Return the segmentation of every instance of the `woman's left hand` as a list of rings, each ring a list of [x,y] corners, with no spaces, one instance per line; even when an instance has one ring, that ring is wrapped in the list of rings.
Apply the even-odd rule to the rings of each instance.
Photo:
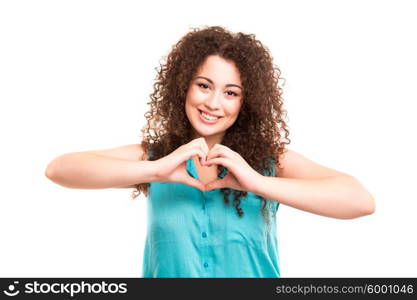
[[[206,191],[214,189],[225,188],[229,188],[237,190],[253,192],[262,175],[253,169],[238,153],[223,145],[219,144],[215,144],[209,152],[206,158],[206,166],[217,165],[221,165],[227,169],[227,173],[224,178],[213,181],[205,185],[205,189]]]

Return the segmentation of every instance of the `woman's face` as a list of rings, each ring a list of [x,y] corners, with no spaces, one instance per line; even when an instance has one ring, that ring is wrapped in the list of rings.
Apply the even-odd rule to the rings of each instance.
[[[240,79],[240,75],[238,70],[234,63],[226,60],[217,55],[212,55],[207,57],[198,70],[195,76],[191,81],[186,97],[185,110],[188,118],[194,129],[194,134],[198,137],[215,137],[221,139],[229,127],[233,125],[238,116],[241,105],[243,89]]]

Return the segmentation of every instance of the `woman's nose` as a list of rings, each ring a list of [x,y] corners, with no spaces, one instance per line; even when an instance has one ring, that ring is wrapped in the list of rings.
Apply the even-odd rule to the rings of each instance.
[[[211,94],[206,101],[206,106],[213,110],[220,108],[221,98],[222,96],[221,91],[216,91],[212,93]]]

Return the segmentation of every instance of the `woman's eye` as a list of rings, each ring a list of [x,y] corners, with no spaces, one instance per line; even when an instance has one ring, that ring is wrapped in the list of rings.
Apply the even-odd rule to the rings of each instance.
[[[201,83],[197,84],[198,86],[203,88],[206,89],[208,88],[208,85]]]
[[[229,96],[237,96],[237,93],[230,91],[225,92],[228,93]]]

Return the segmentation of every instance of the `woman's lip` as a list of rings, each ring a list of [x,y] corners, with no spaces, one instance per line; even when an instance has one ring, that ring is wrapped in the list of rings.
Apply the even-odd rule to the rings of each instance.
[[[218,122],[218,120],[222,117],[217,117],[217,119],[215,120],[209,120],[205,119],[202,115],[202,111],[198,109],[200,118],[204,123],[209,124],[214,124]]]
[[[219,116],[206,112],[199,109],[197,109],[201,112],[203,112],[209,115],[214,117],[221,118],[221,116]]]

